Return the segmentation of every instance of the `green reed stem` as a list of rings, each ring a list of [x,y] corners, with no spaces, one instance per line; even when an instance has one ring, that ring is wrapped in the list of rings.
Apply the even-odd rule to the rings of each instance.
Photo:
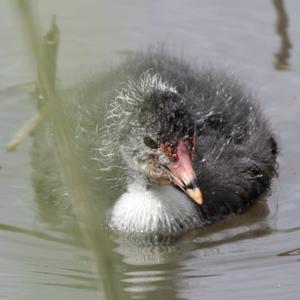
[[[113,253],[113,244],[104,229],[97,227],[99,217],[104,217],[104,207],[101,214],[96,216],[95,211],[91,204],[89,191],[86,179],[82,172],[78,156],[74,150],[70,125],[65,119],[62,107],[62,100],[55,91],[56,67],[56,60],[60,34],[58,27],[53,18],[51,31],[46,35],[44,39],[40,38],[38,26],[30,1],[26,0],[18,0],[17,3],[24,26],[25,31],[28,36],[32,52],[38,67],[38,77],[36,85],[36,89],[39,100],[45,102],[40,110],[40,115],[48,120],[52,127],[54,135],[55,150],[62,174],[68,187],[73,208],[84,238],[88,246],[93,252],[96,258],[96,265],[98,273],[101,274],[101,280],[98,279],[98,284],[102,286],[107,300],[127,299],[127,295],[123,291],[120,280],[120,276],[114,270],[114,262],[116,259]]]

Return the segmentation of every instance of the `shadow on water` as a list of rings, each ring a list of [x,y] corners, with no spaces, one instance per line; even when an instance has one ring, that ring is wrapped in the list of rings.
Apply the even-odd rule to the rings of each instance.
[[[292,48],[292,44],[289,37],[288,30],[288,15],[285,8],[283,0],[273,0],[273,4],[276,11],[276,31],[279,36],[281,44],[279,50],[274,54],[275,58],[274,65],[275,69],[280,70],[285,70],[289,68],[289,64],[290,50]]]

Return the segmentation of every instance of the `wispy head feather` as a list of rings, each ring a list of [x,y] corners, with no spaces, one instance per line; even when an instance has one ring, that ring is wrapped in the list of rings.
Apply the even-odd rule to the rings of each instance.
[[[142,103],[148,95],[154,91],[168,92],[177,93],[176,88],[163,81],[160,75],[156,73],[153,74],[151,69],[149,69],[140,76],[139,80],[135,81],[129,78],[117,95],[112,101],[107,108],[107,112],[105,118],[105,124],[99,142],[100,146],[97,150],[100,154],[104,169],[105,168],[110,168],[120,163],[120,146],[124,137],[129,129],[136,128],[142,130],[136,117],[139,112]]]

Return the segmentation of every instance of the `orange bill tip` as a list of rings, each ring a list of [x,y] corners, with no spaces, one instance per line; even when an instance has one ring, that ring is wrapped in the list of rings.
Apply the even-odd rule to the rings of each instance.
[[[197,187],[193,189],[188,188],[187,190],[186,188],[186,191],[187,195],[197,203],[200,205],[203,203],[203,199],[202,194],[199,188]]]

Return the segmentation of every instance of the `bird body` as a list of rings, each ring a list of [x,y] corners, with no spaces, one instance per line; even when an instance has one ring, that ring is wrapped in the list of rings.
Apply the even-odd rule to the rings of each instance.
[[[152,51],[131,56],[122,64],[88,84],[86,88],[72,97],[78,99],[67,105],[66,114],[71,111],[76,139],[76,147],[84,156],[88,162],[85,168],[90,169],[94,167],[96,176],[99,169],[122,169],[116,176],[127,184],[127,190],[117,201],[112,210],[109,223],[111,228],[124,232],[160,233],[173,234],[214,222],[231,214],[243,212],[269,189],[272,178],[276,172],[276,143],[269,125],[260,110],[256,99],[237,79],[216,68],[197,68],[165,54]]]
[[[198,71],[178,60],[152,53],[152,54],[137,56],[136,64],[139,71],[132,79],[128,76],[127,84],[116,98],[116,102],[129,101],[131,107],[124,109],[128,117],[123,117],[124,124],[121,130],[116,130],[116,136],[126,137],[129,146],[118,138],[118,144],[123,146],[123,156],[132,167],[132,153],[137,152],[147,156],[147,152],[139,143],[143,144],[142,137],[149,136],[156,142],[171,142],[175,143],[191,129],[194,133],[194,151],[191,155],[192,165],[204,201],[200,205],[193,202],[187,194],[175,189],[170,193],[158,193],[155,182],[146,190],[149,178],[137,188],[137,183],[130,186],[127,192],[119,200],[113,210],[111,221],[112,226],[122,231],[159,232],[167,229],[172,233],[211,223],[230,214],[243,212],[260,196],[268,190],[272,177],[275,173],[276,144],[268,123],[263,116],[255,99],[237,79],[229,76],[223,71],[211,68],[205,68]],[[135,176],[145,175],[145,170],[134,169]],[[144,220],[134,225],[130,225],[132,220]],[[163,226],[169,222],[173,222],[175,229],[170,226]],[[145,161],[146,157],[138,156],[138,159]],[[164,177],[162,169],[157,176]],[[133,123],[127,127],[128,121]],[[126,206],[130,213],[126,214]],[[183,220],[178,220],[179,215]]]

